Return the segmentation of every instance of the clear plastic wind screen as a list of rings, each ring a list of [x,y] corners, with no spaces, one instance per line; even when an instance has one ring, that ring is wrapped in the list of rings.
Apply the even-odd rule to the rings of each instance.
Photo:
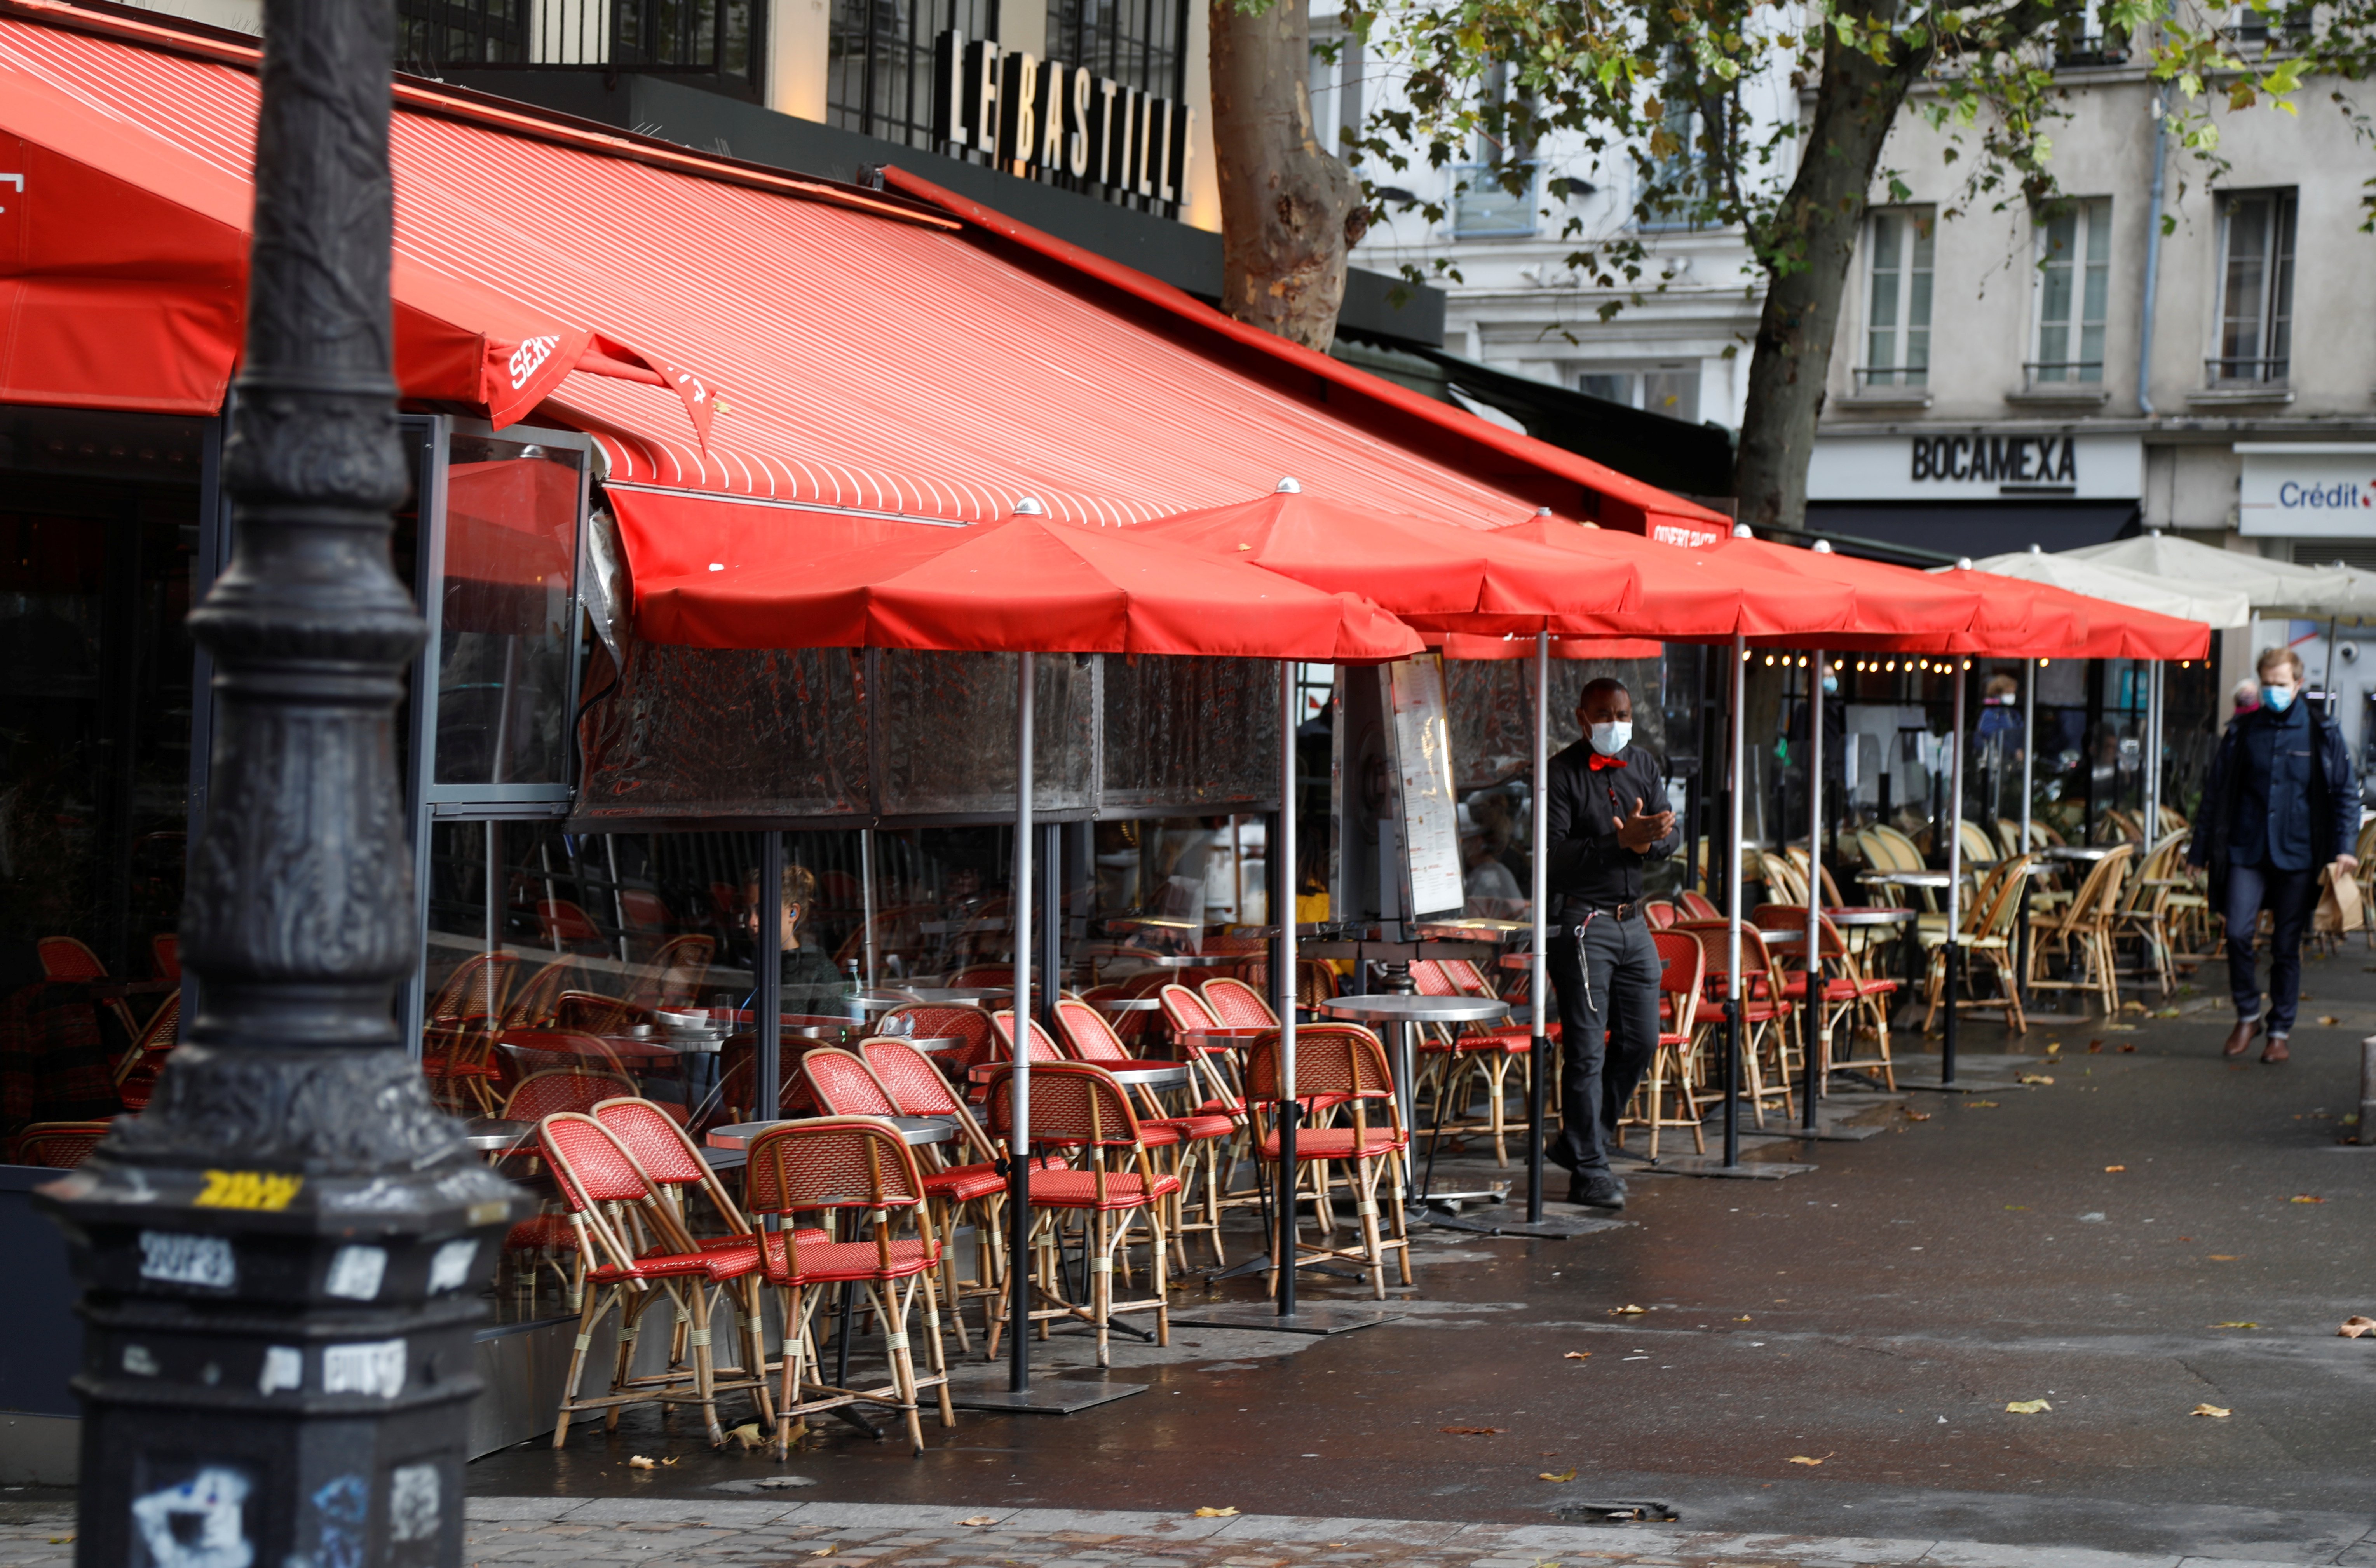
[[[1123,315],[1063,285],[1069,274],[1028,272],[960,235],[401,111],[391,126],[399,256],[670,360],[721,388],[725,398],[704,452],[676,393],[659,386],[573,373],[547,406],[601,434],[612,477],[968,521],[1004,517],[1028,493],[1065,520],[1116,524],[1270,493],[1287,451],[1304,485],[1406,511],[1480,524],[1528,515],[1533,501],[1468,477],[1334,416],[1315,397],[1294,396],[1244,375],[1181,344],[1170,317]],[[245,181],[252,167],[257,81],[244,72],[17,21],[0,19],[0,67],[40,77]],[[1116,417],[1114,388],[1128,388],[1128,417]]]
[[[858,1050],[884,1086],[891,1092],[901,1115],[955,1115],[958,1108],[944,1081],[922,1053],[898,1040],[875,1039],[861,1041]]]
[[[1447,721],[1455,787],[1464,792],[1531,773],[1534,741],[1533,661],[1530,658],[1488,660],[1446,659],[1443,662]],[[1550,751],[1555,754],[1582,737],[1574,715],[1585,684],[1605,675],[1624,683],[1632,697],[1635,740],[1655,754],[1664,755],[1662,660],[1656,659],[1576,660],[1550,660]]]
[[[1278,665],[1264,659],[1114,655],[1103,658],[1101,673],[1103,726],[1101,802],[1108,809],[1134,804],[1163,807],[1275,802],[1278,793]]]
[[[802,1065],[819,1104],[832,1115],[898,1115],[898,1107],[885,1093],[861,1059],[836,1051],[820,1051],[806,1055]]]
[[[638,1099],[627,1103],[610,1105],[594,1113],[598,1121],[624,1144],[652,1180],[675,1186],[702,1182],[707,1170],[673,1123],[658,1106]]]
[[[989,1047],[994,1037],[994,1027],[988,1012],[974,1006],[927,1004],[906,1005],[890,1010],[875,1027],[880,1033],[895,1027],[893,1020],[913,1026],[901,1031],[917,1038],[955,1038],[961,1041],[953,1053],[957,1066],[971,1066],[988,1059]]]
[[[750,1147],[745,1169],[746,1208],[753,1213],[778,1214],[811,1208],[905,1206],[920,1199],[908,1179],[903,1146],[893,1134],[872,1127],[826,1123],[790,1127],[762,1134]]]
[[[505,1119],[527,1123],[541,1122],[545,1116],[563,1111],[589,1112],[600,1101],[636,1092],[631,1081],[613,1075],[563,1068],[533,1073],[520,1081],[505,1102]]]

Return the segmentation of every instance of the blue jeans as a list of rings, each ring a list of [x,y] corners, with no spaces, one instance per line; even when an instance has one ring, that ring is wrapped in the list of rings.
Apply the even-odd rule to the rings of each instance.
[[[2296,1019],[2299,991],[2301,938],[2318,892],[2318,869],[2279,870],[2262,862],[2229,866],[2225,914],[2231,988],[2237,1017],[2243,1022],[2261,1017],[2261,992],[2257,979],[2255,943],[2259,913],[2265,908],[2274,913],[2269,983],[2270,1004],[2264,1024],[2269,1034],[2290,1034]]]

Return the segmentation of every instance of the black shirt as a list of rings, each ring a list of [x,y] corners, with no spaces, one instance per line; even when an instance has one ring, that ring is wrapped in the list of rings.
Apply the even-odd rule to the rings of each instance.
[[[1668,811],[1662,766],[1657,758],[1641,746],[1630,745],[1599,770],[1589,766],[1596,755],[1587,740],[1574,743],[1550,759],[1548,780],[1549,885],[1555,913],[1590,907],[1607,909],[1642,897],[1644,863],[1672,854],[1681,843],[1680,825],[1644,852],[1626,849],[1618,841],[1617,826],[1640,802],[1646,816]]]
[[[821,1016],[838,1016],[845,1010],[844,975],[817,944],[803,939],[798,946],[782,952],[779,956],[780,1006],[787,1013]]]

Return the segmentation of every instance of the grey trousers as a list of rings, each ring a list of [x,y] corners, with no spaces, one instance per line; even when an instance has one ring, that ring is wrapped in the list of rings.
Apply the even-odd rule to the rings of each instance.
[[[1581,941],[1575,936],[1576,921],[1554,928],[1545,958],[1558,1001],[1562,1028],[1560,1092],[1563,1129],[1548,1151],[1552,1161],[1580,1174],[1607,1173],[1616,1122],[1652,1063],[1657,1042],[1660,962],[1646,922],[1638,915],[1626,921],[1598,914],[1585,923]]]

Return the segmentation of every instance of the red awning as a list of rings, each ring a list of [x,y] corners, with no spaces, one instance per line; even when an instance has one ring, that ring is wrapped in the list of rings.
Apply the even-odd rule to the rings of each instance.
[[[610,486],[683,489],[952,522],[1000,519],[1034,495],[1059,519],[1119,524],[1267,492],[1283,473],[1359,505],[1481,526],[1548,506],[1634,527],[1654,517],[1708,525],[1714,513],[1231,322],[1172,290],[976,209],[955,218],[905,198],[830,186],[405,80],[394,121],[398,375],[409,397],[586,428],[601,442]],[[184,410],[216,407],[237,350],[255,89],[253,49],[174,33],[169,24],[80,15],[69,24],[0,18],[0,130],[46,161],[1,220],[34,235],[28,262],[0,263],[18,314],[66,318],[120,271],[147,317],[118,333],[89,311],[28,334],[0,373],[0,398]]]

